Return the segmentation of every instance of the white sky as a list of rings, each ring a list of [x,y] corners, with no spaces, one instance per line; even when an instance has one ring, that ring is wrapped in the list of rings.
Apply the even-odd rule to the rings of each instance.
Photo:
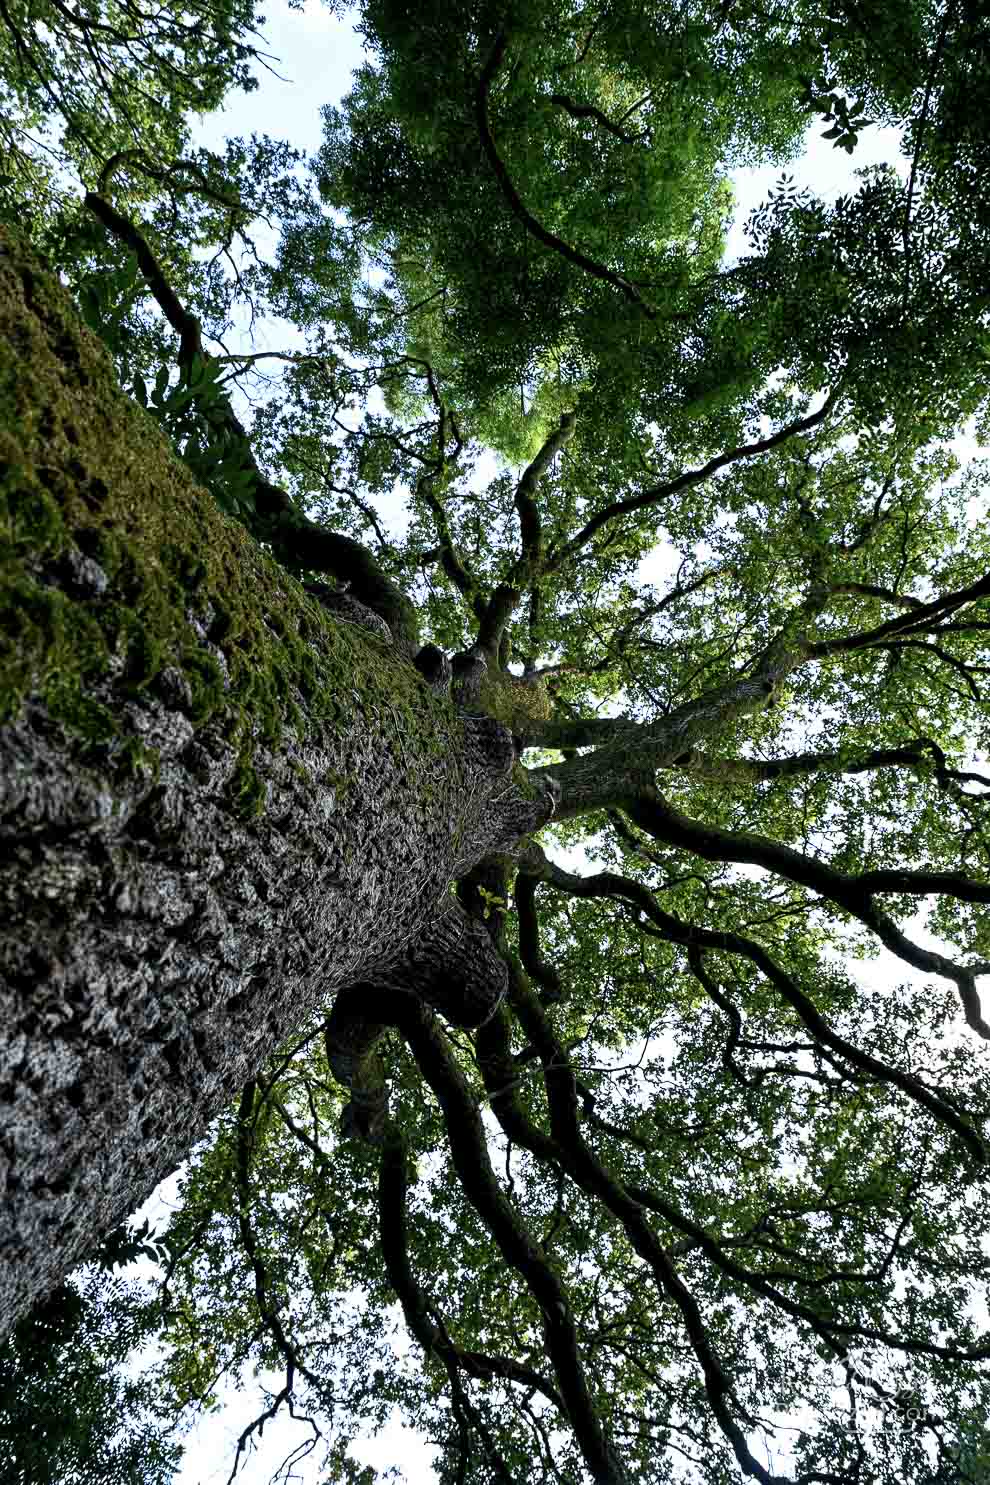
[[[227,136],[267,133],[313,153],[322,144],[321,105],[338,102],[349,89],[351,72],[362,60],[361,42],[349,25],[331,15],[318,0],[307,0],[305,12],[289,10],[284,0],[271,0],[264,36],[266,49],[279,59],[271,64],[284,81],[259,68],[260,87],[254,93],[234,96],[222,113],[210,116],[194,128],[194,142],[217,149]],[[852,158],[819,137],[824,124],[810,130],[805,157],[786,168],[798,186],[808,185],[827,200],[854,187],[853,170],[885,160],[904,171],[895,130],[866,129]],[[217,1485],[227,1479],[238,1433],[261,1408],[258,1393],[248,1380],[243,1392],[229,1391],[223,1414],[209,1418],[187,1439],[186,1463],[176,1478],[176,1485]],[[398,1465],[409,1485],[436,1485],[431,1451],[396,1419],[377,1438],[354,1442],[353,1457],[382,1471]],[[303,1429],[279,1419],[267,1426],[260,1446],[236,1477],[244,1485],[265,1485],[285,1457],[305,1436]],[[780,167],[736,172],[737,213],[726,251],[729,262],[744,250],[743,222],[780,176]],[[283,349],[298,342],[284,324],[268,322],[255,325],[254,349]],[[164,1183],[139,1215],[163,1223],[175,1192],[175,1177]],[[315,1485],[320,1449],[288,1476],[302,1485]],[[668,565],[660,551],[643,576],[659,582]]]

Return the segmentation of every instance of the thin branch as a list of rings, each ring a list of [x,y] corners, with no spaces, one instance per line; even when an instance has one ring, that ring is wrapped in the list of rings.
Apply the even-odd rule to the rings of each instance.
[[[328,571],[349,581],[351,594],[386,620],[398,645],[409,653],[418,649],[418,618],[413,604],[382,570],[371,553],[360,542],[308,520],[298,511],[287,494],[264,476],[257,462],[248,437],[226,396],[220,397],[217,410],[252,477],[252,492],[255,508],[265,524],[262,532],[256,533],[269,542],[278,560],[312,571]],[[84,203],[113,235],[133,250],[150,289],[170,325],[179,333],[179,367],[183,377],[189,377],[195,358],[211,359],[202,346],[200,322],[184,308],[143,234],[100,195],[88,191]]]
[[[902,232],[905,262],[904,283],[902,299],[905,309],[910,289],[910,237],[911,215],[919,163],[927,125],[931,98],[938,69],[947,36],[949,23],[955,7],[951,0],[945,9],[928,71],[907,189]]]
[[[644,130],[637,134],[630,134],[608,118],[603,112],[593,105],[579,103],[568,95],[554,93],[548,98],[551,103],[567,112],[574,119],[591,119],[599,126],[626,144],[634,144],[644,137]]]
[[[692,581],[683,585],[679,582],[659,600],[646,604],[638,610],[619,628],[608,642],[605,656],[600,660],[586,664],[564,661],[549,664],[532,670],[529,675],[534,679],[551,675],[566,673],[595,674],[609,669],[620,659],[636,630],[649,620],[664,612],[682,598],[692,595],[723,572],[722,568],[708,570]]]

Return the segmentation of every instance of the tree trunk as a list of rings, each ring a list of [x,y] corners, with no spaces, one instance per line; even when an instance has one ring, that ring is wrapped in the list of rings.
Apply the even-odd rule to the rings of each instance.
[[[332,617],[220,510],[171,453],[151,418],[116,388],[108,358],[53,278],[13,239],[0,235],[0,1187],[0,1334],[149,1194],[274,1048],[342,986],[382,978],[446,910],[449,883],[487,853],[537,826],[549,808],[517,781],[504,727],[463,716],[379,635]]]

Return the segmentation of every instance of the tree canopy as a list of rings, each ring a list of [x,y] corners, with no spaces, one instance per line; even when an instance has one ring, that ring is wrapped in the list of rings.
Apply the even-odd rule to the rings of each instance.
[[[971,1485],[990,1478],[987,1204],[990,1024],[978,983],[990,972],[987,486],[979,459],[961,469],[952,439],[986,436],[990,324],[990,130],[976,102],[990,91],[990,20],[971,0],[681,4],[368,0],[359,14],[368,57],[312,160],[269,137],[230,141],[225,156],[191,149],[185,118],[249,81],[251,8],[0,2],[0,134],[9,148],[0,201],[70,284],[130,390],[233,519],[311,590],[332,581],[385,620],[423,672],[436,677],[452,652],[462,701],[511,729],[519,776],[553,800],[551,824],[450,884],[497,971],[494,997],[425,1004],[413,978],[346,991],[255,1075],[186,1168],[152,1311],[121,1323],[121,1355],[142,1326],[158,1336],[158,1409],[168,1421],[216,1407],[220,1384],[250,1364],[280,1378],[230,1462],[236,1473],[268,1418],[291,1411],[328,1480],[367,1481],[347,1445],[396,1409],[438,1447],[438,1478],[461,1485],[533,1481]],[[749,221],[746,255],[724,263],[735,165],[793,160],[810,123],[853,159],[864,129],[895,124],[905,153],[832,202],[782,182]],[[301,335],[282,354],[227,348],[233,318],[279,316]],[[24,1329],[0,1365],[31,1384]],[[127,1306],[92,1292],[93,1316]]]

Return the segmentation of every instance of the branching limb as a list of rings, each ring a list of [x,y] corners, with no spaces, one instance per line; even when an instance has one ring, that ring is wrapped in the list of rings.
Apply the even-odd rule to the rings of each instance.
[[[573,248],[543,226],[524,204],[498,152],[490,127],[488,115],[488,99],[492,83],[504,59],[507,46],[507,35],[500,30],[479,80],[475,96],[475,110],[482,146],[503,194],[513,213],[532,235],[547,247],[592,276],[615,287],[650,319],[656,318],[656,311],[646,303],[632,283]]]
[[[740,461],[752,458],[781,446],[792,438],[818,427],[833,411],[841,392],[841,379],[819,410],[791,423],[773,435],[730,450],[710,460],[698,469],[684,472],[672,480],[625,499],[613,502],[596,513],[575,536],[551,553],[546,561],[546,571],[553,571],[572,558],[604,525],[625,515],[657,505],[685,490],[708,480],[721,469]]]
[[[572,748],[599,745],[595,754],[569,757],[563,765],[553,765],[552,772],[561,787],[561,799],[556,812],[558,818],[571,818],[594,809],[622,805],[652,786],[658,769],[670,766],[718,726],[765,710],[779,682],[803,662],[805,652],[800,647],[792,652],[774,651],[756,672],[732,676],[728,681],[701,693],[650,724],[636,724],[620,718],[535,725],[525,730],[525,743]],[[529,771],[534,781],[547,777],[550,769],[542,768]]]
[[[525,1123],[516,1120],[518,1142],[568,1172],[583,1191],[602,1200],[623,1223],[637,1252],[653,1267],[658,1243],[636,1207],[655,1211],[670,1226],[686,1235],[683,1242],[659,1253],[669,1262],[674,1252],[700,1249],[715,1268],[808,1326],[839,1358],[846,1355],[848,1343],[868,1339],[910,1354],[937,1356],[954,1361],[976,1361],[990,1357],[990,1346],[984,1344],[965,1350],[954,1346],[914,1340],[856,1323],[833,1319],[818,1306],[811,1307],[791,1298],[779,1288],[773,1279],[819,1287],[828,1282],[872,1282],[885,1271],[862,1273],[842,1269],[812,1278],[800,1270],[756,1272],[743,1267],[726,1249],[747,1245],[756,1233],[725,1241],[716,1238],[664,1198],[650,1190],[627,1182],[622,1188],[602,1166],[598,1173],[574,1157],[574,1120],[576,1083],[568,1060],[539,1004],[519,976],[512,979],[512,1002],[528,1034],[540,1047],[551,1105],[552,1137],[541,1135],[531,1144]],[[564,890],[564,878],[578,884],[594,880],[573,877],[548,863],[547,880]],[[739,940],[738,936],[710,934],[682,924],[695,936],[687,941],[691,948],[715,938]],[[630,886],[649,899],[647,890],[632,882]],[[575,895],[607,895],[596,889]],[[893,1240],[897,1245],[902,1226]]]
[[[866,1053],[836,1033],[797,983],[761,945],[737,933],[707,929],[685,921],[660,908],[650,890],[642,884],[610,871],[579,878],[545,859],[543,879],[571,896],[613,898],[630,902],[669,943],[719,951],[745,958],[755,965],[797,1015],[815,1042],[875,1079],[899,1089],[955,1134],[978,1165],[984,1164],[987,1157],[984,1139],[947,1099],[925,1086],[919,1079]]]
[[[890,767],[923,767],[934,760],[936,776],[941,784],[951,781],[980,782],[990,789],[990,777],[948,769],[943,751],[931,739],[919,738],[898,747],[869,750],[856,759],[845,752],[830,752],[797,754],[776,759],[727,758],[710,755],[698,748],[689,749],[669,766],[715,780],[750,784],[823,772],[858,774]]]
[[[444,572],[468,603],[476,618],[481,622],[484,612],[484,602],[477,582],[454,545],[444,505],[437,488],[446,479],[449,463],[457,461],[463,445],[453,415],[442,400],[432,365],[408,356],[407,360],[421,366],[438,417],[436,457],[420,477],[416,487],[431,513],[439,542],[439,558]],[[453,434],[455,443],[454,452],[449,456],[447,450],[448,429]]]
[[[415,997],[439,1013],[454,1026],[472,1029],[494,1013],[506,992],[507,974],[504,962],[496,952],[484,927],[470,916],[455,898],[449,897],[443,904],[444,909],[398,959],[382,972],[378,982],[383,988]]]
[[[544,1005],[556,1003],[563,998],[563,986],[557,971],[542,957],[539,941],[539,924],[536,909],[535,898],[537,879],[521,871],[516,878],[514,898],[517,911],[520,957],[528,974],[542,989],[541,999]]]
[[[386,1032],[388,1022],[370,1017],[368,1010],[370,986],[357,984],[338,993],[325,1023],[324,1034],[328,1065],[333,1078],[349,1090],[350,1100],[343,1111],[341,1131],[344,1138],[354,1137],[378,1144],[382,1139],[388,1114],[389,1096],[385,1064],[379,1052],[379,1046]]]
[[[404,1014],[404,1004],[421,1002],[440,1012],[446,1020],[458,1027],[474,1027],[495,1013],[506,990],[506,968],[481,925],[468,916],[456,899],[447,898],[442,911],[404,951],[379,973],[374,985],[356,984],[338,992],[325,1024],[325,1043],[329,1067],[335,1079],[350,1090],[351,1099],[344,1112],[343,1132],[379,1144],[384,1136],[389,1104],[386,1070],[379,1048],[389,1025]],[[369,1006],[385,1007],[381,1016],[372,1013]]]
[[[859,1082],[864,1080],[850,1074],[846,1068],[819,1043],[792,1043],[780,1045],[749,1040],[743,1037],[743,1020],[739,1009],[722,990],[705,968],[702,952],[696,943],[688,947],[688,962],[695,977],[713,1003],[721,1010],[729,1022],[729,1034],[722,1056],[723,1064],[731,1077],[746,1089],[752,1088],[770,1073],[807,1076],[834,1086],[848,1081]],[[744,1074],[734,1055],[740,1050],[772,1052],[776,1054],[798,1051],[815,1053],[837,1070],[839,1077],[831,1079],[793,1066],[778,1065],[757,1070],[752,1077]]]
[[[326,1396],[326,1385],[302,1360],[298,1349],[286,1334],[277,1303],[271,1296],[267,1269],[256,1240],[251,1215],[250,1169],[252,1157],[255,1097],[257,1090],[254,1080],[249,1080],[243,1090],[237,1114],[236,1174],[237,1219],[241,1244],[253,1276],[255,1300],[262,1324],[285,1362],[285,1385],[264,1412],[243,1430],[240,1436],[229,1480],[234,1480],[241,1456],[254,1432],[260,1432],[266,1421],[275,1416],[284,1401],[291,1409],[296,1373],[302,1374],[319,1396]]]
[[[629,1184],[628,1193],[644,1207],[655,1212],[671,1225],[685,1232],[715,1267],[747,1287],[761,1294],[794,1318],[802,1321],[827,1343],[837,1356],[846,1356],[846,1344],[868,1339],[908,1354],[934,1356],[957,1362],[986,1360],[990,1355],[990,1345],[985,1344],[965,1350],[932,1342],[917,1341],[882,1331],[873,1326],[833,1321],[816,1310],[791,1299],[759,1273],[743,1268],[705,1230],[653,1191]]]
[[[732,1386],[711,1344],[697,1302],[679,1276],[671,1258],[643,1216],[642,1209],[588,1146],[581,1130],[578,1108],[579,1088],[567,1051],[559,1040],[544,1009],[516,962],[509,956],[509,997],[518,1020],[541,1060],[549,1108],[551,1132],[549,1137],[533,1125],[519,1106],[515,1093],[507,1023],[503,1016],[485,1026],[477,1037],[479,1063],[493,1109],[508,1137],[569,1176],[590,1198],[600,1200],[622,1224],[633,1250],[647,1263],[662,1299],[670,1299],[678,1311],[703,1375],[706,1397],[720,1429],[728,1439],[744,1472],[768,1485],[777,1485],[778,1479],[763,1468],[749,1450],[744,1435],[726,1403]],[[501,940],[501,927],[495,926],[494,937]]]
[[[589,1148],[580,1129],[577,1082],[570,1061],[555,1034],[543,1008],[522,976],[510,974],[510,996],[521,1025],[540,1054],[550,1112],[551,1136],[558,1163],[590,1197],[600,1199],[622,1224],[633,1250],[647,1263],[662,1299],[671,1300],[678,1312],[703,1375],[705,1395],[717,1424],[730,1443],[743,1471],[767,1485],[777,1485],[781,1478],[767,1471],[750,1452],[743,1432],[727,1404],[732,1385],[710,1341],[698,1303],[679,1276],[673,1262],[644,1217],[642,1207]]]
[[[523,473],[516,486],[514,500],[519,521],[521,538],[521,553],[516,565],[520,578],[538,575],[543,554],[542,525],[536,496],[540,480],[556,456],[573,438],[576,425],[576,414],[572,411],[561,414],[558,428],[550,434]]]
[[[468,602],[476,617],[480,620],[484,612],[484,605],[473,577],[453,543],[446,512],[435,486],[442,473],[442,469],[434,469],[426,472],[418,479],[416,488],[432,515],[438,541],[437,551],[442,569],[460,593]]]
[[[550,94],[549,102],[562,109],[571,117],[577,120],[591,119],[600,127],[624,143],[633,144],[643,139],[646,131],[631,134],[609,119],[603,112],[593,105],[579,103],[566,94]]]
[[[117,171],[126,166],[136,169],[149,178],[166,185],[175,194],[196,194],[219,205],[225,206],[233,213],[247,214],[237,195],[226,195],[211,184],[196,162],[179,158],[167,166],[155,165],[141,149],[128,149],[116,153],[108,159],[101,170],[97,186],[98,196],[105,196]],[[184,171],[193,179],[191,184],[176,178],[176,171]]]
[[[407,1324],[427,1356],[434,1354],[447,1366],[462,1370],[469,1376],[513,1382],[545,1397],[566,1418],[564,1403],[556,1387],[538,1371],[512,1358],[463,1349],[452,1342],[433,1305],[416,1278],[410,1261],[406,1215],[406,1199],[408,1187],[408,1154],[405,1139],[395,1125],[391,1125],[383,1146],[379,1170],[378,1197],[382,1251],[389,1282],[399,1298]]]
[[[547,1136],[526,1114],[518,1097],[520,1081],[519,1066],[511,1050],[510,1023],[507,1013],[503,1010],[477,1031],[475,1040],[478,1063],[491,1107],[508,1141],[528,1150],[552,1169],[559,1171],[560,1153],[555,1141]]]
[[[965,588],[941,595],[890,619],[872,629],[839,638],[808,644],[808,658],[817,659],[834,654],[861,650],[913,632],[923,632],[940,627],[944,618],[973,602],[990,596],[990,573]]]
[[[498,584],[486,605],[477,608],[480,621],[477,645],[491,661],[496,662],[500,643],[513,612],[521,600],[527,586],[532,590],[535,611],[538,615],[539,601],[536,585],[542,571],[543,559],[542,523],[536,497],[540,479],[560,450],[572,439],[575,429],[575,413],[563,413],[558,427],[551,433],[524,472],[516,487],[514,499],[520,527],[521,549],[506,581]]]
[[[957,986],[969,1026],[985,1039],[990,1039],[990,1027],[983,1017],[975,981],[978,974],[990,972],[985,965],[964,966],[912,942],[873,901],[874,894],[888,892],[924,895],[941,892],[971,902],[990,902],[990,885],[974,881],[956,872],[879,870],[852,876],[788,847],[753,833],[735,832],[689,819],[655,795],[632,802],[626,808],[631,818],[654,839],[711,860],[757,865],[813,891],[862,922],[892,953],[918,969],[950,979]]]
[[[194,356],[203,354],[200,322],[185,309],[144,236],[127,217],[118,212],[103,195],[88,191],[84,198],[84,204],[112,235],[134,252],[140,269],[153,296],[167,321],[179,336],[179,370],[188,375]]]
[[[948,666],[961,676],[971,699],[979,706],[983,706],[983,697],[975,676],[984,672],[986,667],[969,664],[947,651],[941,646],[928,641],[912,639],[902,639],[884,642],[876,646],[894,654],[898,654],[910,649],[930,656]]]
[[[542,1310],[545,1346],[572,1429],[588,1469],[599,1485],[626,1485],[627,1477],[608,1440],[589,1389],[567,1292],[500,1187],[490,1161],[485,1131],[475,1099],[457,1064],[450,1055],[430,1012],[423,1006],[410,1000],[399,1007],[399,1025],[423,1076],[440,1103],[444,1116],[454,1166],[465,1194],[492,1235],[506,1262],[520,1275]]]
[[[594,674],[610,669],[622,658],[638,631],[653,618],[666,611],[680,600],[693,594],[722,573],[722,569],[711,569],[688,583],[678,583],[660,599],[642,606],[617,630],[607,645],[604,657],[596,662],[585,664],[563,661],[535,669],[531,673],[534,679],[564,673]]]
[[[923,601],[911,595],[898,593],[891,589],[867,583],[848,581],[827,584],[828,593],[837,595],[846,594],[874,598],[905,609],[920,609],[924,607]]]

